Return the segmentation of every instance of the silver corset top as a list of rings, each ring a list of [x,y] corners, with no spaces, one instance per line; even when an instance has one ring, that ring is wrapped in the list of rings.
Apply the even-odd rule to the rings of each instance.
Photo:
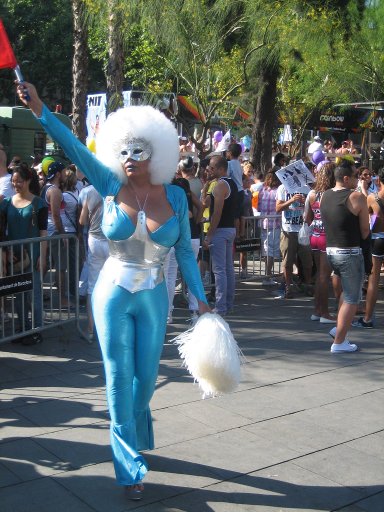
[[[166,256],[171,249],[155,242],[150,238],[146,224],[146,216],[144,211],[139,211],[137,215],[137,223],[135,231],[132,236],[127,239],[118,241],[108,239],[110,255],[103,268],[103,274],[111,278],[115,284],[123,287],[133,293],[141,290],[152,289],[164,280],[163,266]]]

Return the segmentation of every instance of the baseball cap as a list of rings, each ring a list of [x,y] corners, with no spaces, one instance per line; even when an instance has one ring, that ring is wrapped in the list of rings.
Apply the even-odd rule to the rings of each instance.
[[[48,166],[47,175],[47,180],[51,180],[57,173],[62,171],[66,167],[63,163],[58,161],[55,161]]]
[[[314,139],[314,141],[318,142],[322,142],[322,140],[320,136],[315,136]]]
[[[55,162],[55,160],[53,157],[49,156],[44,158],[43,159],[41,163],[42,165],[42,169],[45,175],[47,175],[48,171],[48,169],[49,165]]]

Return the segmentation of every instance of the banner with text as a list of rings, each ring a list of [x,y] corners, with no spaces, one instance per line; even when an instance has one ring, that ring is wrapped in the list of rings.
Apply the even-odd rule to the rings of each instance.
[[[276,174],[280,181],[285,187],[289,193],[293,193],[298,192],[300,188],[305,186],[311,183],[315,182],[315,179],[302,160],[299,160],[292,163],[285,167],[278,170]]]

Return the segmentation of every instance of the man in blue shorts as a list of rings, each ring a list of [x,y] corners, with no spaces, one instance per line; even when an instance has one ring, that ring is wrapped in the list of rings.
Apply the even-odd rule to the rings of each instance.
[[[336,183],[335,188],[324,191],[320,205],[321,215],[324,224],[327,242],[326,250],[329,262],[335,274],[340,277],[343,291],[340,301],[340,306],[337,321],[337,326],[331,330],[330,334],[334,339],[331,349],[332,353],[354,352],[358,349],[357,345],[349,342],[345,335],[350,327],[360,301],[362,287],[364,276],[364,261],[361,246],[363,241],[367,239],[370,234],[368,209],[365,196],[359,192],[355,191],[358,180],[358,172],[353,163],[344,160],[334,171]]]

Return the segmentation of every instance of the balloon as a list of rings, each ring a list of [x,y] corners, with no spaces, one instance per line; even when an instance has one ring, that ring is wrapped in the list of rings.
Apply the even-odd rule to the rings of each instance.
[[[93,138],[88,141],[87,142],[87,147],[92,153],[96,154],[96,142],[94,138]]]
[[[313,153],[312,158],[313,163],[317,165],[321,162],[325,160],[325,155],[322,150],[318,150]]]
[[[223,133],[220,131],[215,131],[214,134],[214,141],[218,143],[221,142],[221,141],[223,137]]]
[[[244,144],[245,148],[249,151],[251,146],[251,137],[248,135],[246,135],[241,139]]]

